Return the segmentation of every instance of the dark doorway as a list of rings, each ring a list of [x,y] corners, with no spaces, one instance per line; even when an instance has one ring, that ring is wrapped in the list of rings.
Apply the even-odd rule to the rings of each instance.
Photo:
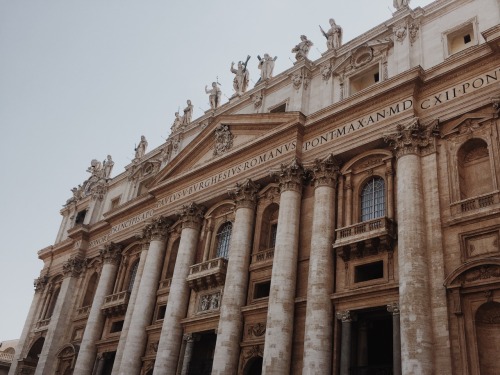
[[[111,375],[114,362],[115,358],[116,352],[107,352],[105,353],[104,354],[104,364],[103,369],[100,375]]]
[[[385,308],[369,310],[362,310],[357,313],[352,325],[352,343],[353,345],[352,350],[351,375],[393,375],[393,369],[392,316]]]
[[[216,340],[217,337],[213,331],[197,333],[199,339],[194,342],[193,350],[188,373],[190,375],[210,375],[212,368],[214,355]]]
[[[260,375],[262,374],[262,370],[263,358],[259,356],[250,359],[245,366],[244,375]]]

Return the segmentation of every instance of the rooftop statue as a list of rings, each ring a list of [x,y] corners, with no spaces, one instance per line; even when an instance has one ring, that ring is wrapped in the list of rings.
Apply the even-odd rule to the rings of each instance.
[[[333,50],[339,48],[342,44],[342,28],[338,25],[336,24],[334,19],[332,17],[329,21],[330,25],[330,28],[326,33],[321,26],[319,26],[322,33],[325,37],[327,40],[327,49],[329,50]]]
[[[305,35],[300,35],[301,42],[294,47],[291,51],[291,52],[295,53],[295,57],[297,61],[304,59],[307,59],[308,54],[310,49],[313,45],[313,44],[310,40],[309,41]]]
[[[205,90],[208,95],[209,93],[209,98],[211,109],[214,110],[220,105],[220,101],[221,97],[222,94],[217,82],[213,82],[212,84],[212,88],[208,90],[208,86],[205,86]]]
[[[145,155],[148,144],[148,143],[144,135],[142,135],[139,143],[135,148],[135,158],[140,159],[138,158],[142,158]]]
[[[181,117],[182,121],[182,125],[189,125],[191,122],[193,110],[194,106],[192,105],[191,100],[187,100],[187,105],[185,109],[184,107],[184,116]]]
[[[397,9],[395,10],[399,10],[405,7],[408,7],[410,2],[410,0],[393,0],[393,6]]]
[[[173,123],[171,127],[171,132],[174,132],[178,130],[182,125],[184,120],[182,116],[179,115],[179,112],[175,112],[175,118]]]
[[[257,84],[268,79],[272,78],[272,75],[275,63],[277,57],[272,58],[268,55],[270,54],[265,53],[263,58],[262,58],[258,55],[257,57],[259,61],[258,68],[259,70],[260,68],[260,77],[258,81],[257,80]]]
[[[247,56],[246,62],[239,61],[237,65],[237,69],[234,68],[234,62],[231,63],[230,71],[235,74],[233,82],[233,87],[235,91],[235,95],[241,96],[246,90],[248,86],[249,80],[249,72],[247,68],[247,64],[251,56]]]
[[[87,172],[91,173],[92,174],[91,178],[92,177],[102,178],[103,174],[102,166],[101,162],[95,159],[93,159],[92,158],[90,167],[87,168]]]
[[[105,179],[109,179],[114,165],[114,161],[112,159],[111,155],[107,155],[107,159],[103,161],[103,176]]]

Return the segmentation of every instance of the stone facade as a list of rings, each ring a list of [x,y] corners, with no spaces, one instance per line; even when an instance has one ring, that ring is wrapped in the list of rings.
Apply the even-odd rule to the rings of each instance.
[[[177,128],[162,146],[140,155],[116,177],[91,180],[61,209],[62,223],[55,243],[37,252],[45,264],[35,284],[34,297],[9,374],[93,374],[97,375],[182,374],[340,374],[500,374],[496,351],[500,343],[500,12],[498,0],[438,0],[423,8],[410,9],[407,2],[396,2],[397,10],[389,20],[349,42],[328,49],[317,62],[302,56],[289,70],[264,77],[256,85]]]

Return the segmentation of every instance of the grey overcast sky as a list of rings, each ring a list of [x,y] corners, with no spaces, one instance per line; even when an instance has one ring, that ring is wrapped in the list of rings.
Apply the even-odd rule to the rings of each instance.
[[[204,88],[218,77],[224,96],[232,96],[232,74],[229,70],[231,62],[241,60],[250,54],[249,69],[253,83],[258,78],[257,55],[267,53],[277,57],[274,76],[292,66],[293,55],[290,51],[304,33],[314,43],[309,56],[314,61],[327,49],[318,25],[327,29],[329,17],[342,27],[344,43],[389,19],[393,11],[392,0],[324,0],[310,1],[288,0],[257,0],[242,2],[222,0],[204,1],[182,0],[73,0],[0,0],[0,128],[2,136],[0,155],[6,166],[0,182],[0,230],[2,241],[0,245],[0,280],[2,304],[0,310],[0,341],[19,338],[33,295],[33,279],[38,277],[43,265],[36,251],[53,244],[61,221],[59,211],[71,194],[70,189],[88,178],[86,170],[93,158],[102,160],[110,153],[115,161],[113,176],[121,173],[134,155],[134,144],[145,134],[150,150],[162,144],[168,135],[176,110],[184,108],[187,98],[195,105],[194,119],[210,108]],[[428,5],[431,0],[412,0],[411,8]]]

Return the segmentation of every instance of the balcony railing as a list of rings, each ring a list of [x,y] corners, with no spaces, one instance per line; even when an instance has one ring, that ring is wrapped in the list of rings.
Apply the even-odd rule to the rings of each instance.
[[[0,362],[9,363],[11,363],[14,357],[14,353],[10,353],[0,352]]]
[[[36,324],[36,329],[39,330],[47,328],[50,322],[51,318],[49,316],[49,318],[41,320],[39,320]]]
[[[125,313],[128,305],[130,294],[128,291],[124,291],[107,296],[101,309],[106,316],[117,315],[121,315]]]
[[[336,232],[336,240],[333,246],[341,257],[345,260],[349,259],[354,250],[357,257],[363,257],[365,252],[371,253],[375,253],[382,249],[392,248],[392,242],[397,236],[397,232],[395,223],[387,217],[378,218],[337,229]]]
[[[476,210],[490,206],[499,203],[499,193],[497,192],[492,193],[459,201],[452,204],[451,206],[453,214],[457,214],[470,212]]]
[[[187,281],[190,287],[196,291],[203,290],[210,288],[224,285],[227,268],[227,260],[224,258],[217,258],[202,263],[196,264],[190,267],[189,276],[187,277]]]
[[[252,258],[251,262],[252,264],[270,261],[274,258],[274,248],[270,248],[272,249],[263,250],[258,252],[254,254],[252,254]]]

